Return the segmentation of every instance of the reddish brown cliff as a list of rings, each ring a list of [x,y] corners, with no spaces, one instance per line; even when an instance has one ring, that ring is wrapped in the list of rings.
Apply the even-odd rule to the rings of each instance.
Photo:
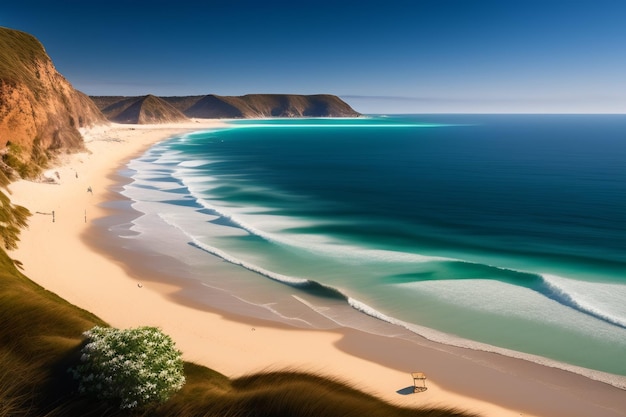
[[[0,168],[11,175],[32,176],[60,151],[82,149],[83,143],[78,128],[106,122],[103,115],[88,96],[74,89],[66,79],[58,73],[42,45],[37,39],[27,33],[0,27],[0,153],[2,159]]]

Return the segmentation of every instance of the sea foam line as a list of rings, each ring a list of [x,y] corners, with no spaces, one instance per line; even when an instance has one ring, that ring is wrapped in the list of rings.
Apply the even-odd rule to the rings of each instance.
[[[407,262],[456,261],[456,259],[393,251],[370,249],[363,249],[356,246],[333,242],[332,246],[316,244],[312,242],[291,239],[261,230],[247,223],[238,216],[234,214],[207,202],[200,194],[194,190],[191,181],[197,181],[198,177],[185,175],[186,172],[194,173],[193,167],[213,163],[206,159],[196,161],[186,161],[180,157],[184,152],[167,148],[166,143],[156,148],[151,148],[151,158],[156,158],[156,162],[166,163],[158,171],[161,177],[164,173],[160,170],[166,170],[173,177],[186,187],[190,194],[199,205],[228,220],[233,224],[246,231],[269,242],[299,248],[318,255],[333,257],[345,261],[351,258],[355,261],[396,262]],[[213,177],[203,176],[203,181],[208,181]],[[268,126],[263,123],[258,126]],[[315,123],[310,126],[320,126]],[[239,127],[251,125],[236,125]],[[389,126],[384,123],[380,126]],[[347,124],[342,126],[355,126]],[[335,125],[323,125],[327,126],[337,126]],[[277,125],[282,127],[287,125]]]
[[[348,301],[351,307],[360,312],[380,320],[405,329],[413,333],[423,337],[433,342],[445,345],[499,354],[505,356],[528,361],[552,368],[561,369],[581,375],[591,379],[609,384],[618,388],[626,390],[626,377],[569,364],[539,356],[499,347],[463,338],[445,333],[429,328],[400,320],[386,315],[362,302],[349,297]]]
[[[494,353],[513,358],[529,361],[540,365],[572,372],[594,380],[606,383],[621,389],[626,389],[626,378],[621,376],[565,363],[540,356],[521,352],[495,346],[463,338],[411,323],[406,322],[389,316],[358,300],[348,296],[348,304],[355,310],[361,313],[409,331],[435,343],[473,350]],[[345,326],[341,321],[328,315],[324,310],[297,296],[292,296],[309,308],[340,326]]]
[[[466,260],[454,259],[446,259],[442,261],[465,263],[475,265],[480,265],[508,272],[531,275],[541,281],[537,287],[525,287],[560,304],[565,307],[570,308],[579,312],[590,316],[607,323],[613,325],[626,329],[626,319],[610,313],[597,304],[586,301],[578,294],[570,288],[567,288],[567,282],[577,282],[578,280],[547,274],[499,266]],[[613,287],[623,289],[626,296],[626,286],[615,284]],[[603,284],[595,283],[595,285],[613,285],[611,284]]]
[[[226,219],[231,223],[255,236],[259,237],[267,241],[291,247],[296,247],[315,254],[337,258],[345,261],[351,258],[358,261],[381,262],[421,262],[444,261],[455,261],[457,259],[393,251],[369,249],[362,249],[356,246],[337,243],[332,243],[330,248],[328,244],[322,245],[313,243],[309,241],[290,239],[280,235],[264,231],[246,222],[236,215],[226,210],[208,202],[198,193],[193,190],[186,177],[179,172],[177,173],[173,172],[172,174],[187,187],[191,196],[195,199],[197,203],[206,209]],[[207,182],[211,177],[206,177]]]
[[[563,282],[568,280],[562,277],[546,274],[540,274],[551,298],[560,303],[596,318],[622,328],[626,329],[626,319],[613,315],[601,308],[602,306],[594,305],[573,293],[564,287]]]
[[[278,273],[272,272],[256,265],[245,262],[231,255],[226,252],[212,246],[203,243],[194,237],[190,237],[191,241],[189,244],[195,247],[220,258],[232,264],[240,266],[246,269],[276,281],[287,284],[297,286],[305,285],[310,283],[310,281],[306,279],[293,277]],[[178,229],[185,233],[182,229]]]
[[[366,128],[430,128],[446,127],[450,125],[444,124],[426,123],[422,124],[406,123],[391,124],[381,123],[355,124],[323,124],[305,123],[291,124],[269,123],[266,124],[260,123],[259,124],[231,125],[228,127],[220,130],[257,128],[279,128],[281,129],[288,128]]]
[[[190,245],[210,254],[218,257],[234,265],[240,266],[248,270],[278,282],[306,290],[313,290],[319,292],[323,292],[325,295],[340,299],[347,300],[348,298],[341,290],[325,285],[313,280],[285,275],[268,270],[259,266],[242,260],[220,249],[202,242],[181,227],[165,218],[166,217],[158,213],[158,217],[165,223],[178,230],[190,239]]]

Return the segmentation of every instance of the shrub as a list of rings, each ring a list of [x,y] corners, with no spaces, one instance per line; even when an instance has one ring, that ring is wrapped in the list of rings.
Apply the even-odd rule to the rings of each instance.
[[[185,382],[181,353],[176,348],[171,338],[154,327],[142,327],[123,330],[96,326],[84,333],[88,340],[81,351],[80,365],[70,370],[79,383],[79,393],[91,394],[101,399],[119,402],[120,408],[146,407],[164,402],[174,393],[182,388]]]
[[[0,243],[7,249],[16,249],[19,238],[20,230],[27,226],[27,218],[31,215],[28,209],[21,206],[11,204],[10,198],[0,190]]]

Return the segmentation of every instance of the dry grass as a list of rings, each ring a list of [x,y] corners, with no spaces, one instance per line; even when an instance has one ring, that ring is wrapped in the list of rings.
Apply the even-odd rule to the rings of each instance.
[[[2,27],[0,27],[0,70],[1,80],[8,83],[24,83],[34,90],[38,88],[38,80],[40,76],[38,69],[38,62],[47,62],[48,58],[44,48],[38,40],[30,34]]]
[[[185,363],[186,385],[166,403],[150,410],[138,411],[122,411],[108,404],[74,394],[76,385],[67,372],[68,368],[77,362],[82,338],[82,332],[96,325],[105,325],[102,321],[90,313],[70,304],[35,284],[20,273],[5,252],[0,249],[0,366],[0,417],[135,416],[280,417],[369,416],[373,417],[416,416],[443,417],[447,416],[466,417],[471,415],[453,410],[420,410],[396,407],[363,393],[344,383],[321,376],[288,371],[256,374],[233,380],[207,368],[190,363]]]

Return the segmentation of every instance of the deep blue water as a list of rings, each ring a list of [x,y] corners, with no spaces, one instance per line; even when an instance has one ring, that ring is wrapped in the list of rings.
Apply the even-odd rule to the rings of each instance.
[[[156,215],[169,226],[183,232],[202,257],[214,254],[257,273],[260,282],[273,278],[306,294],[343,300],[358,310],[417,331],[423,326],[469,340],[626,376],[626,220],[626,117],[613,115],[417,115],[350,119],[282,119],[233,122],[230,128],[185,135],[160,144],[130,165],[133,181],[124,192],[141,212]],[[152,227],[137,221],[135,229],[140,233]]]

